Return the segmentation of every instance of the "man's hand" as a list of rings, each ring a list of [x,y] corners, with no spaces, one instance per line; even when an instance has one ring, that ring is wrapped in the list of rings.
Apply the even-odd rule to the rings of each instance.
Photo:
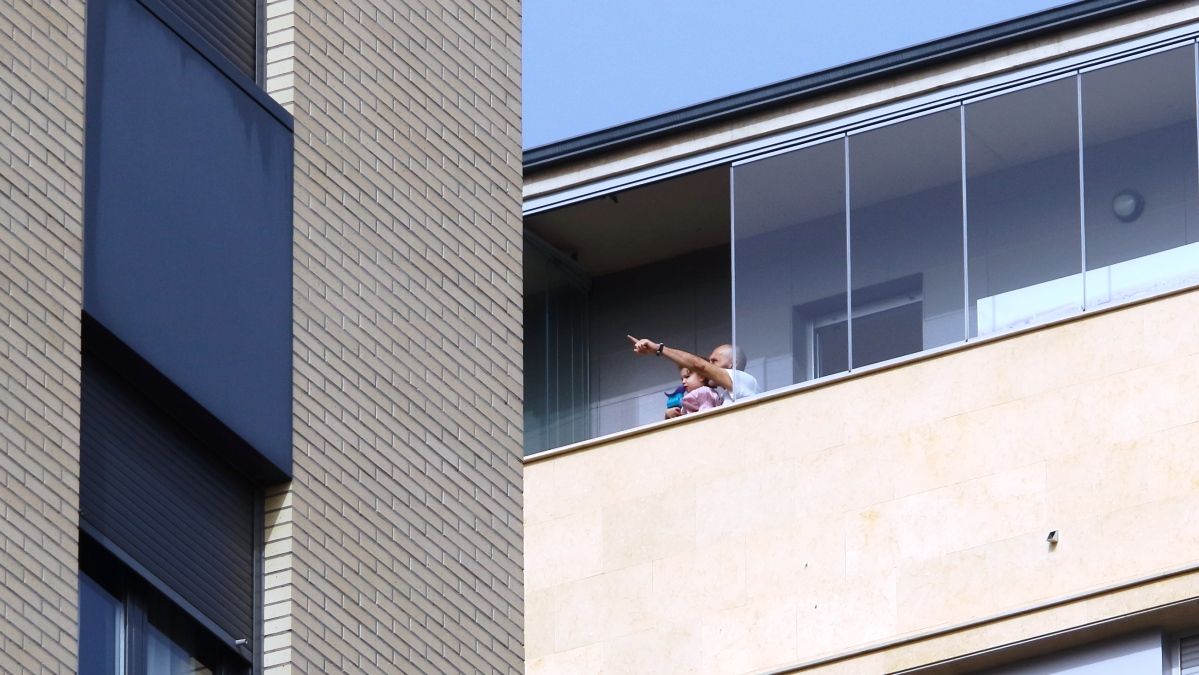
[[[698,373],[704,378],[727,390],[731,390],[732,386],[731,376],[728,371],[710,362],[695,355],[679,349],[668,347],[648,339],[639,339],[627,334],[635,354],[642,355],[657,354],[681,368],[687,368],[693,372]]]
[[[672,407],[666,409],[665,415],[664,419],[672,419],[681,416],[683,412],[681,407]]]
[[[643,355],[649,355],[656,354],[659,348],[659,344],[648,339],[639,339],[627,334],[627,337],[633,345],[633,350],[636,354]]]

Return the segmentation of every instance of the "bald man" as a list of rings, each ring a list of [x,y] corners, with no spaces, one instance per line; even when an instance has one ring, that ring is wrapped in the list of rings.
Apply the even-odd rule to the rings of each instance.
[[[685,351],[668,347],[664,344],[647,339],[640,339],[627,335],[637,355],[655,355],[665,358],[681,368],[687,368],[702,375],[709,386],[715,388],[725,403],[743,400],[759,394],[759,386],[756,378],[744,371],[746,360],[744,352],[730,344],[722,344],[713,349],[707,360]],[[682,414],[681,408],[671,408],[666,411],[667,420]]]

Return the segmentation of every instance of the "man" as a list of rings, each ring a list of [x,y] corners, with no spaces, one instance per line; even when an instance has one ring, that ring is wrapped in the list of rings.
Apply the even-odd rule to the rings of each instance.
[[[648,339],[640,339],[627,335],[637,355],[656,355],[667,359],[680,368],[687,368],[702,375],[711,387],[716,388],[725,403],[746,399],[760,393],[757,379],[745,371],[746,357],[743,351],[729,344],[722,344],[714,349],[706,361],[696,355],[658,343]],[[682,414],[681,409],[676,407],[667,409],[665,417],[671,419]]]

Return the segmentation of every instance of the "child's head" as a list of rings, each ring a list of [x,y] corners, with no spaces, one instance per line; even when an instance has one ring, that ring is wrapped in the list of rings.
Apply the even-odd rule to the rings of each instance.
[[[686,392],[690,392],[707,385],[704,378],[698,373],[684,367],[680,369],[681,382]]]

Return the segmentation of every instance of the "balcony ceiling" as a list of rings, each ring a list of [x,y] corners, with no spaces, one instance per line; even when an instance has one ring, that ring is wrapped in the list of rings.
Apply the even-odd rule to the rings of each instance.
[[[572,257],[594,277],[628,269],[703,249],[728,244],[730,235],[729,216],[729,167],[717,167],[619,193],[527,217],[524,225],[558,249]]]

